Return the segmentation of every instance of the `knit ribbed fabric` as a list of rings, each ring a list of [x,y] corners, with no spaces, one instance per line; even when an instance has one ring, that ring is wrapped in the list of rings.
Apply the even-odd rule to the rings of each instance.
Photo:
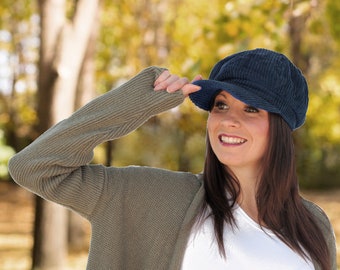
[[[14,180],[19,184],[48,200],[61,204],[77,212],[90,221],[92,230],[87,270],[127,269],[132,270],[179,270],[193,220],[197,215],[204,197],[204,190],[202,186],[202,176],[184,172],[174,172],[162,169],[134,166],[122,168],[106,167],[99,165],[89,165],[92,159],[94,147],[106,141],[118,138],[127,134],[137,128],[152,116],[181,104],[184,98],[181,92],[170,94],[165,91],[153,91],[153,82],[163,70],[152,66],[142,72],[122,86],[95,99],[80,109],[71,116],[50,129],[10,160],[9,170]],[[305,204],[316,217],[331,247],[335,243],[328,219],[313,203]]]
[[[308,87],[305,79],[300,70],[295,66],[291,62],[287,57],[279,53],[264,49],[256,49],[242,52],[232,55],[218,62],[212,70],[208,80],[200,80],[193,83],[203,88],[199,91],[189,95],[194,104],[205,110],[210,110],[217,91],[221,90],[225,90],[236,98],[249,105],[273,113],[279,114],[288,124],[293,131],[304,123],[308,104]]]

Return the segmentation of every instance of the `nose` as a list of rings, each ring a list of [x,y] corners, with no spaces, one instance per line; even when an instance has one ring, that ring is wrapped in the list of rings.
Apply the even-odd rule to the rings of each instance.
[[[240,125],[240,116],[237,111],[230,108],[223,116],[221,120],[221,123],[226,126],[233,127],[239,127]]]

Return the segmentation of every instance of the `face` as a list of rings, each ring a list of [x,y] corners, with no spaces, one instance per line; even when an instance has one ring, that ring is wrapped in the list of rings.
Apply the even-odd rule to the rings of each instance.
[[[228,166],[235,174],[238,169],[249,170],[254,173],[258,173],[261,160],[265,152],[269,139],[269,112],[255,108],[248,105],[235,98],[226,91],[222,91],[215,98],[214,104],[209,116],[207,123],[208,134],[212,149],[220,162]]]

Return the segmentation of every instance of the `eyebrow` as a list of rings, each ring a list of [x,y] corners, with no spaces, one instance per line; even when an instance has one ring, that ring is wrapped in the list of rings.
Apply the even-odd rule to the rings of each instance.
[[[216,96],[217,97],[221,95],[222,96],[227,99],[228,99],[226,94],[225,93],[224,94],[225,90],[221,90]]]

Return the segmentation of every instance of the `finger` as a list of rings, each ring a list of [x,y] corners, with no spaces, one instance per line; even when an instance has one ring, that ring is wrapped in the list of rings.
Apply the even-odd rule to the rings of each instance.
[[[169,71],[170,70],[167,70],[163,71],[155,81],[154,84],[154,86],[156,86],[167,79],[167,78],[171,76],[171,75]]]
[[[192,93],[199,91],[201,88],[202,87],[192,84],[189,83],[189,84],[184,85],[182,88],[182,92],[184,96],[187,96]]]
[[[167,92],[171,93],[175,92],[179,90],[185,85],[189,83],[189,81],[188,79],[183,77],[184,78],[180,78],[176,76],[175,76],[171,82],[167,87],[166,90]]]
[[[154,88],[155,91],[160,90],[166,90],[168,91],[169,86],[179,84],[175,82],[182,80],[177,75],[169,74],[169,76],[167,78],[157,84]],[[172,86],[171,89],[173,89]],[[165,78],[165,76],[163,77]]]
[[[203,76],[201,75],[196,75],[192,81],[190,82],[194,82],[198,80],[202,80],[203,78]]]

